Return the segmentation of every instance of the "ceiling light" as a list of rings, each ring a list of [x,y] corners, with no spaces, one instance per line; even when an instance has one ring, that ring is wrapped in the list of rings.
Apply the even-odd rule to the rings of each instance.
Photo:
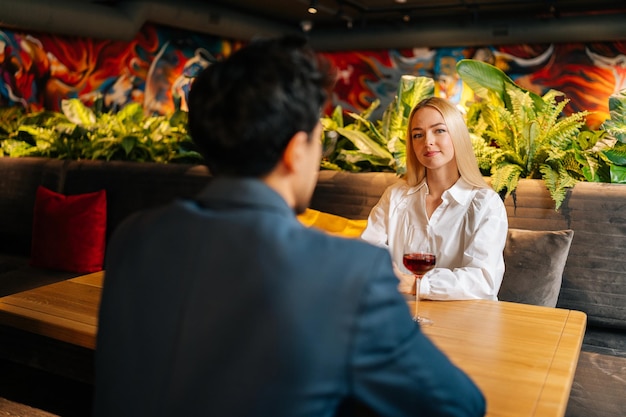
[[[313,23],[309,20],[304,20],[300,22],[301,26],[303,32],[308,32],[312,29],[313,25]]]
[[[311,0],[310,7],[309,5],[308,11],[310,14],[314,14],[317,13],[317,0]]]

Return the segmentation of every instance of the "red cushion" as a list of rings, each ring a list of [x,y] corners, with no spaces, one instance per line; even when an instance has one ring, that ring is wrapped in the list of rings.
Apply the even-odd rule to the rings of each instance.
[[[106,194],[105,190],[85,194],[65,196],[39,185],[37,191],[34,212],[31,257],[31,265],[44,268],[80,273],[86,273],[100,271],[103,267],[105,249],[106,229]]]

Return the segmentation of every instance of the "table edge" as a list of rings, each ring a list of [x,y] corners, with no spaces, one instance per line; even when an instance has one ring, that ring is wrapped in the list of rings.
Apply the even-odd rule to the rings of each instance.
[[[535,416],[540,417],[547,415],[553,416],[557,415],[561,417],[565,415],[577,366],[586,329],[587,319],[587,314],[581,311],[575,310],[568,310],[568,314],[562,330],[562,334],[554,354],[549,373],[545,381],[544,386],[538,400]],[[555,404],[545,399],[546,396],[552,397],[556,394],[548,393],[549,390],[560,390],[558,394],[560,401]],[[567,374],[566,383],[563,386],[562,379],[563,373]],[[564,345],[570,346],[571,348],[564,349]],[[568,356],[573,353],[574,357]]]

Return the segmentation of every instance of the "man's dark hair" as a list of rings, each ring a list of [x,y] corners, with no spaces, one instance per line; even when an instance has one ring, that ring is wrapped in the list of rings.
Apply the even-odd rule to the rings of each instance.
[[[260,177],[270,172],[276,165],[291,137],[299,131],[312,132],[318,122],[334,81],[330,66],[308,46],[304,38],[294,37],[257,40],[235,52],[225,60],[209,66],[193,82],[188,98],[190,135],[202,153],[213,175],[220,175]]]

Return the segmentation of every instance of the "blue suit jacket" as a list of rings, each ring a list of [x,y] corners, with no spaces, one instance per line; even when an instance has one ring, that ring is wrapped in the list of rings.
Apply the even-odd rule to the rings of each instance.
[[[108,248],[96,354],[96,385],[94,416],[258,416],[279,417],[348,415],[360,409],[382,416],[479,416],[485,413],[484,397],[468,377],[456,367],[425,337],[412,319],[404,298],[399,293],[388,252],[359,240],[337,238],[302,226],[282,198],[260,181],[248,179],[215,179],[194,201],[178,201],[158,209],[130,217],[115,233]]]

